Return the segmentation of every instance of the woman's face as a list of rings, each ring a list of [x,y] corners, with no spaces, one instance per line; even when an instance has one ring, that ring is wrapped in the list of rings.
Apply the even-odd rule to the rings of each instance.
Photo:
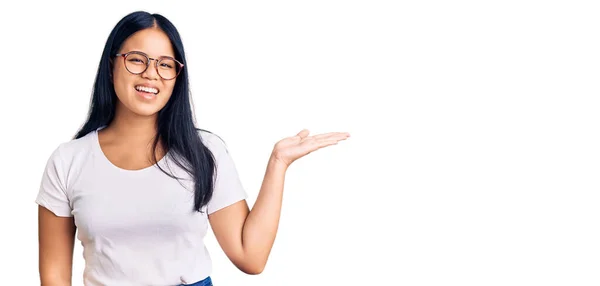
[[[113,82],[116,94],[119,100],[117,109],[121,111],[127,110],[141,116],[150,116],[154,115],[164,107],[171,96],[175,83],[176,79],[168,80],[163,79],[160,75],[167,77],[170,68],[175,68],[172,61],[164,61],[159,64],[158,68],[160,74],[157,72],[156,61],[151,59],[158,59],[165,56],[176,58],[171,43],[167,35],[159,29],[154,28],[150,28],[136,32],[124,42],[119,53],[124,54],[129,53],[134,51],[143,53],[150,58],[148,67],[144,72],[143,70],[146,66],[147,59],[141,54],[133,54],[127,57],[118,56],[114,57],[113,72]]]

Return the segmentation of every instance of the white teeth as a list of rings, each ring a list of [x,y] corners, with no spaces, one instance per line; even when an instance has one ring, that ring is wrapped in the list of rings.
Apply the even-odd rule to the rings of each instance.
[[[139,91],[143,91],[145,92],[157,94],[158,92],[158,90],[157,89],[143,86],[136,86],[135,89]]]

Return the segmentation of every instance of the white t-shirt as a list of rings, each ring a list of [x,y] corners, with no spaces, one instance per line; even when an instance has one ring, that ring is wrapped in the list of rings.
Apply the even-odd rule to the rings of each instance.
[[[213,196],[208,205],[203,208],[204,213],[194,212],[193,183],[189,175],[175,164],[170,156],[166,156],[157,163],[164,169],[186,180],[176,180],[163,173],[156,165],[140,170],[127,170],[119,168],[110,162],[101,150],[98,138],[100,128],[78,139],[62,143],[54,151],[47,162],[36,202],[61,217],[73,217],[78,231],[77,238],[82,242],[85,265],[83,281],[86,286],[107,285],[113,286],[156,285],[162,286],[194,283],[205,278],[212,272],[211,260],[203,241],[209,224],[207,215],[241,200],[246,199],[247,195],[240,181],[235,165],[222,140],[215,135],[204,131],[199,131],[204,143],[213,153],[217,167],[216,179]]]

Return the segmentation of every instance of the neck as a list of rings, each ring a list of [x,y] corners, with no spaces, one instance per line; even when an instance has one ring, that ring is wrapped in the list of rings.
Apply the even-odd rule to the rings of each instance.
[[[114,138],[119,138],[119,141],[123,140],[127,142],[132,142],[147,143],[154,139],[157,134],[157,114],[150,116],[144,116],[133,113],[122,106],[117,106],[115,116],[112,122],[106,129],[116,137]]]

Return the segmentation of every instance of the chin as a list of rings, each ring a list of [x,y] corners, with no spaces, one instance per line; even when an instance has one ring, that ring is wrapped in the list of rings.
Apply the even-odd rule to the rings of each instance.
[[[127,113],[132,113],[138,116],[153,116],[157,114],[161,110],[163,106],[157,103],[154,104],[142,103],[134,101],[130,101],[126,104],[123,104],[121,101],[116,108],[121,110],[121,112],[117,111],[117,113],[121,113],[123,110]]]
[[[139,97],[135,97],[130,100],[130,106],[127,106],[130,110],[138,115],[143,116],[152,116],[159,112],[166,104],[168,102],[163,102],[163,98],[154,98],[150,100],[140,99]]]
[[[157,114],[161,109],[159,108],[148,106],[146,107],[137,107],[131,110],[131,111],[137,115],[142,116],[153,116]]]

